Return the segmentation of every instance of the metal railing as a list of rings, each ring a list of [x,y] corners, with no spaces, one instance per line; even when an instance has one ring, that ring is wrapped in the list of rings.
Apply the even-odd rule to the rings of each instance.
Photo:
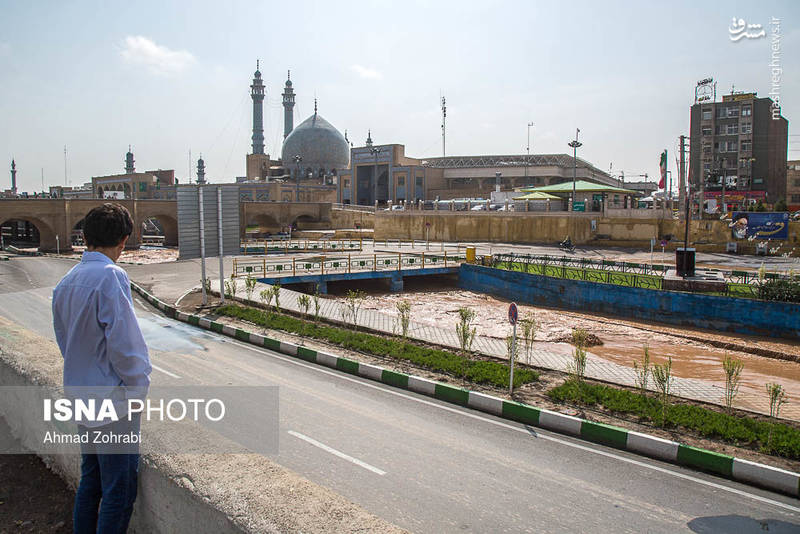
[[[331,205],[333,210],[359,211],[363,212],[374,213],[376,210],[374,206],[371,206],[352,204],[332,203]]]
[[[508,253],[492,255],[491,266],[500,269],[514,269],[522,272],[562,278],[614,284],[650,289],[663,289],[663,278],[666,271],[674,266],[582,258],[542,255],[524,255]],[[724,296],[757,299],[761,298],[759,287],[761,279],[758,272],[703,269],[720,273],[726,284],[717,293]],[[789,275],[777,273],[764,273],[763,280],[790,279]]]
[[[295,276],[334,273],[345,273],[369,271],[397,271],[435,267],[454,267],[465,261],[466,256],[458,254],[444,254],[429,253],[415,254],[398,253],[390,254],[353,255],[328,257],[322,256],[314,258],[296,258],[276,260],[233,258],[233,277],[242,277]]]
[[[253,240],[242,243],[242,252],[244,255],[255,254],[278,253],[303,252],[318,252],[323,253],[334,252],[352,252],[361,251],[363,247],[363,242],[361,239],[355,240],[339,239],[341,240],[315,240],[278,239],[274,240]]]
[[[615,272],[656,276],[661,276],[673,266],[608,260],[597,260],[564,256],[536,255],[525,255],[509,253],[504,254],[500,253],[493,256],[495,263],[513,262],[532,265],[547,265],[551,267],[556,267],[589,270],[601,270]]]

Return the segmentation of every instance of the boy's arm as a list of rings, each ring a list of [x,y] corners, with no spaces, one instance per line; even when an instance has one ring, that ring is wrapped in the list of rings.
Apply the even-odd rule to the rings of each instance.
[[[149,376],[151,369],[147,348],[136,318],[132,304],[122,287],[123,280],[115,281],[100,296],[98,318],[104,326],[105,332],[107,353],[111,366],[120,377],[124,386],[135,386],[147,388],[150,382]],[[126,283],[128,276],[124,276]]]

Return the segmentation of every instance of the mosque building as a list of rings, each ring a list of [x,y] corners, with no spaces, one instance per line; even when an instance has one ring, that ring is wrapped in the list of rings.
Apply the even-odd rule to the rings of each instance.
[[[374,145],[370,130],[364,145],[353,147],[347,138],[319,114],[316,98],[313,114],[294,128],[294,110],[296,94],[289,73],[282,94],[284,113],[284,138],[279,159],[273,160],[265,150],[263,130],[263,103],[266,93],[258,63],[250,88],[253,106],[252,153],[246,156],[247,177],[239,179],[241,200],[309,201],[382,206],[405,201],[463,198],[488,198],[491,192],[552,185],[572,180],[574,172],[578,180],[607,185],[619,185],[616,179],[583,159],[566,154],[487,155],[416,158],[406,156],[404,145],[395,143]]]

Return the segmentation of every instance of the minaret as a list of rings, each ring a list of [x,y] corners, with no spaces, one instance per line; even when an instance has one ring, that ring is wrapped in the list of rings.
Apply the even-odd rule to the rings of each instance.
[[[254,74],[253,82],[251,86],[251,95],[253,102],[253,125],[252,144],[253,154],[264,154],[263,116],[263,102],[265,95],[265,91],[259,68],[259,62],[257,59],[257,69]]]
[[[287,79],[283,95],[284,119],[284,140],[293,129],[293,110],[295,103],[295,96],[290,78],[290,71],[287,71]]]
[[[134,161],[134,156],[131,150],[131,146],[129,144],[129,149],[126,155],[126,164],[125,168],[126,174],[132,174],[135,172]]]
[[[15,161],[16,160],[12,159],[11,170],[11,177],[12,185],[11,190],[13,195],[17,195],[16,176],[16,172],[17,174]]]
[[[364,146],[371,147],[373,146],[373,141],[371,138],[371,130],[368,130],[368,137],[366,141],[366,145]]]
[[[197,162],[197,184],[206,184],[205,175],[205,166],[204,161],[201,154]]]

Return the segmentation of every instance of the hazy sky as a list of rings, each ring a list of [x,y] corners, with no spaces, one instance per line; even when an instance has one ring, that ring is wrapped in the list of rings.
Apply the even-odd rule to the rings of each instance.
[[[447,99],[447,155],[525,154],[527,123],[532,121],[531,142],[533,153],[566,153],[577,126],[581,131],[579,155],[601,168],[657,176],[660,151],[668,148],[670,169],[674,169],[678,135],[687,134],[696,81],[712,75],[718,82],[718,95],[731,92],[731,86],[765,96],[771,91],[771,17],[780,18],[781,101],[790,125],[789,159],[800,159],[800,138],[793,122],[800,119],[800,1],[779,2],[505,2],[501,1],[223,2],[29,2],[0,0],[0,153],[4,159],[0,189],[10,188],[9,166],[12,156],[17,159],[19,190],[40,190],[42,168],[45,184],[64,184],[63,145],[67,145],[68,180],[78,186],[96,175],[122,173],[128,144],[133,146],[137,170],[174,169],[182,182],[188,174],[190,149],[194,161],[202,151],[210,182],[228,181],[245,174],[245,154],[250,151],[251,119],[250,83],[258,57],[266,86],[265,135],[267,153],[279,156],[283,127],[281,94],[289,68],[296,92],[295,125],[312,113],[314,94],[319,98],[319,113],[357,144],[362,146],[370,127],[375,143],[403,143],[410,157],[441,156],[440,93]],[[767,38],[730,40],[732,17],[764,26]]]

